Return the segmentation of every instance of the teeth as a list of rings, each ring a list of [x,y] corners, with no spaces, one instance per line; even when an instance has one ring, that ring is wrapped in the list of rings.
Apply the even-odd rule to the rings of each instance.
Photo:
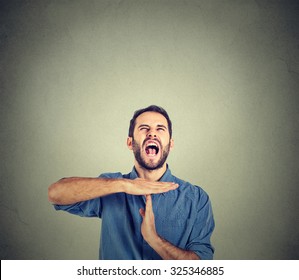
[[[147,143],[147,147],[151,146],[158,147],[157,144],[153,143],[149,143],[148,145]]]

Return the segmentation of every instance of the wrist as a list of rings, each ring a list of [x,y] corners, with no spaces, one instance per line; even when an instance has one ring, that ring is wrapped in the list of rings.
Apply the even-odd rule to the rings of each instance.
[[[156,233],[154,234],[152,234],[147,238],[145,240],[151,247],[155,249],[162,246],[163,242],[163,239]]]
[[[102,186],[106,186],[105,187],[107,191],[107,194],[118,193],[125,192],[126,186],[125,182],[123,181],[126,179],[114,178],[106,178],[102,179],[100,177],[100,180],[102,180]],[[99,186],[101,186],[100,184]]]
[[[128,193],[129,183],[130,180],[126,179],[118,179],[116,183],[116,192],[121,192]]]

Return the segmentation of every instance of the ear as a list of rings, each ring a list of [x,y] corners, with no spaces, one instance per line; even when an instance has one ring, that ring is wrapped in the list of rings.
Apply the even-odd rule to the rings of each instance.
[[[127,146],[131,151],[133,149],[132,144],[133,146],[132,141],[133,143],[132,137],[128,137],[127,140]]]
[[[170,140],[170,150],[172,150],[174,146],[174,141],[172,137]]]

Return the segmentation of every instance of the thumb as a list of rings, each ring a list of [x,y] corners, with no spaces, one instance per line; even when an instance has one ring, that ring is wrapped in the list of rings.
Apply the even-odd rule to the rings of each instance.
[[[141,208],[140,207],[139,212],[142,217],[143,219],[145,215],[145,210]]]

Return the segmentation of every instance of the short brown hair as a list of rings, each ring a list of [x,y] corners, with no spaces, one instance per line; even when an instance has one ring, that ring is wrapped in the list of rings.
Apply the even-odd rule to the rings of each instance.
[[[166,110],[159,106],[155,105],[151,105],[147,107],[146,108],[140,109],[136,111],[135,112],[130,122],[128,137],[133,137],[133,134],[136,122],[137,117],[143,113],[148,112],[155,112],[159,113],[165,117],[167,121],[168,125],[169,135],[170,133],[170,139],[172,136],[172,123]]]

